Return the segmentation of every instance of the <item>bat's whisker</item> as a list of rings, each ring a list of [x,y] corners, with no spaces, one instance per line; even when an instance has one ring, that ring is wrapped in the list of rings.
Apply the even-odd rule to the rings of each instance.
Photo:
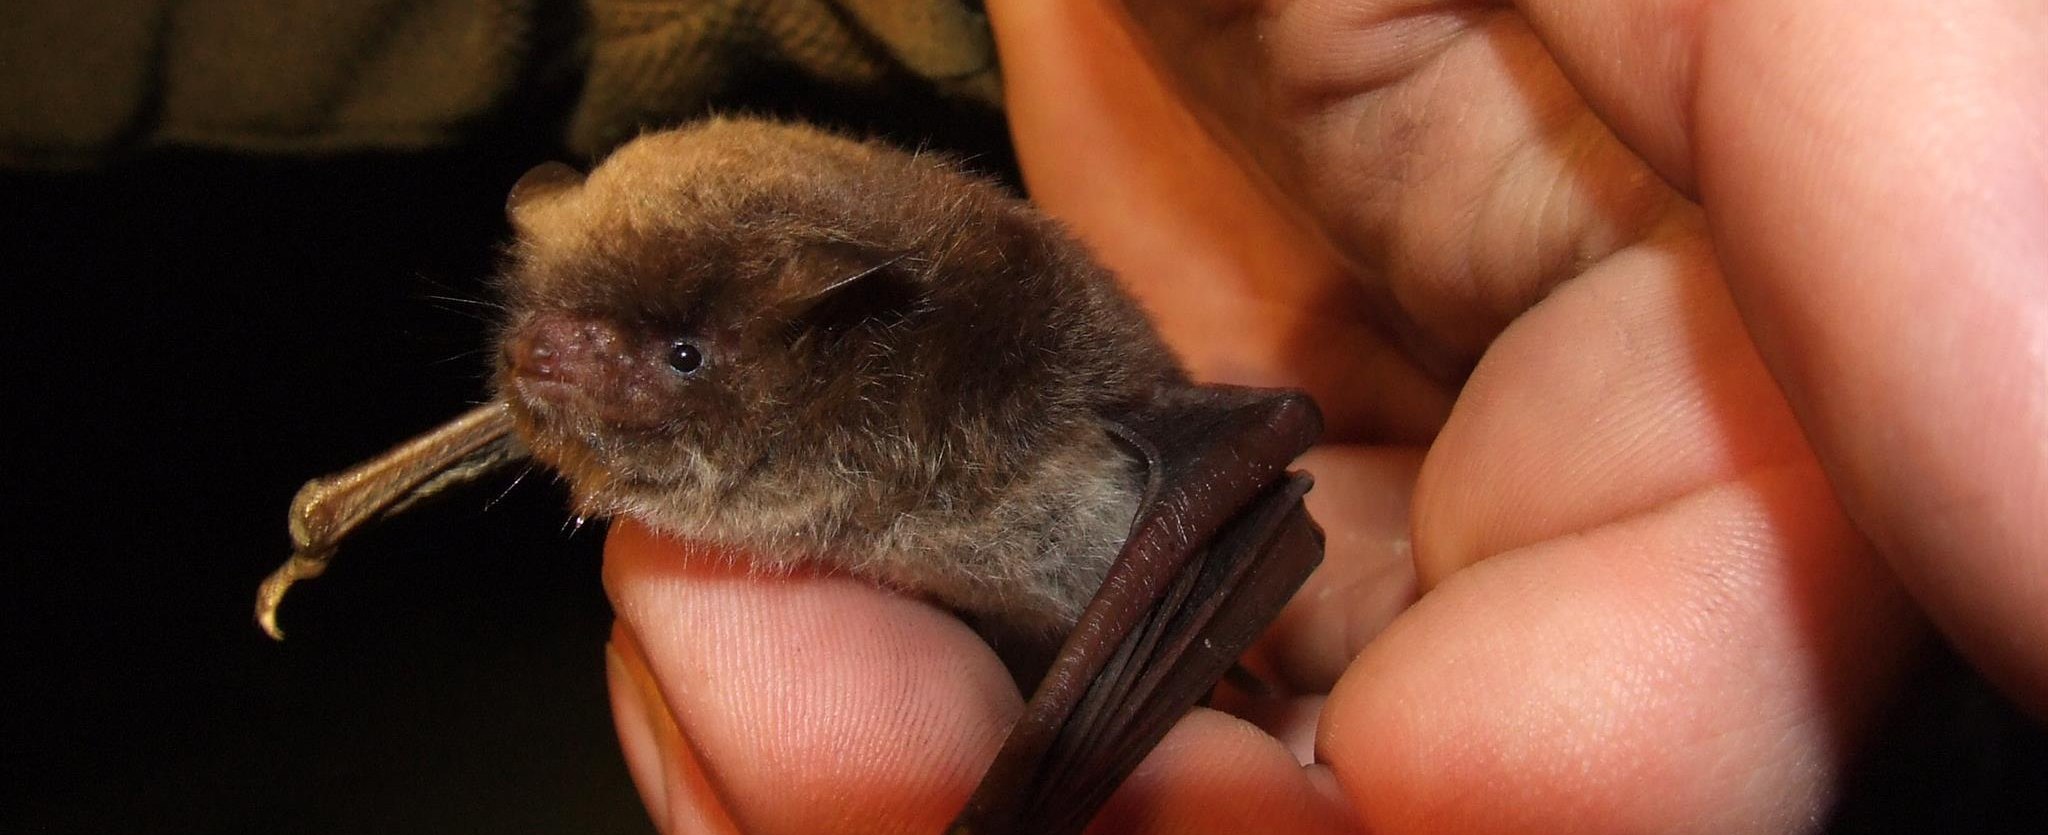
[[[484,505],[484,510],[487,512],[491,510],[504,499],[523,482],[525,478],[534,471],[534,465],[529,463],[514,477],[506,487]]]

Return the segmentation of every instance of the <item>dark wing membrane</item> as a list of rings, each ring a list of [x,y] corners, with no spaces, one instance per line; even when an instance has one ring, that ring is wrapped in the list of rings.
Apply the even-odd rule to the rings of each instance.
[[[1320,432],[1320,417],[1312,401],[1300,393],[1230,387],[1198,387],[1143,409],[1107,416],[1148,463],[1152,488],[1122,552],[951,831],[977,834],[1078,832],[1179,717],[1203,698],[1321,561],[1322,538],[1300,503],[1311,479],[1284,469]]]

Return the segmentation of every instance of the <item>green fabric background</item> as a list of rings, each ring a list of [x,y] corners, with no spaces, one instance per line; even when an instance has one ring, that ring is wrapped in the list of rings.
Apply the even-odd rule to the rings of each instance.
[[[839,88],[917,85],[932,97],[990,106],[999,105],[1000,83],[986,17],[961,0],[304,0],[18,0],[0,20],[0,164],[44,168],[91,164],[136,149],[165,145],[287,154],[432,147],[456,142],[539,90],[560,87],[564,112],[543,114],[559,126],[561,143],[577,154],[595,156],[641,129],[686,118],[755,68],[769,64]]]

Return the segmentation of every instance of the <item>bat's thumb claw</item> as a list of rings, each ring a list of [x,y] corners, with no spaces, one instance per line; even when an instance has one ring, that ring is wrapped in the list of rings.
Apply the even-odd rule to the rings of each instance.
[[[294,554],[267,577],[259,587],[255,607],[255,617],[260,628],[274,640],[283,641],[284,635],[277,622],[277,612],[288,589],[297,581],[319,576],[326,568],[326,560],[317,554],[310,554],[302,551]]]
[[[274,641],[282,641],[285,637],[281,628],[277,623],[275,605],[268,606],[259,602],[256,617],[259,627]]]

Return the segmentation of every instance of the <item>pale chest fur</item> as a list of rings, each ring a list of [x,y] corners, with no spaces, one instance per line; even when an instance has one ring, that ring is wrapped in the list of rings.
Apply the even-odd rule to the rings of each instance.
[[[919,592],[979,622],[1024,636],[1052,637],[1070,627],[1118,554],[1141,501],[1143,473],[1129,451],[1100,426],[1079,427],[1030,460],[972,488],[948,482],[943,474],[922,484],[920,501],[875,502],[862,481],[887,482],[891,473],[830,473],[817,467],[804,470],[811,484],[784,483],[780,473],[756,472],[752,484],[730,487],[717,499],[634,502],[613,509],[675,536],[738,545],[755,568],[771,571],[821,564],[888,587]],[[816,478],[840,481],[840,489],[819,489]]]

